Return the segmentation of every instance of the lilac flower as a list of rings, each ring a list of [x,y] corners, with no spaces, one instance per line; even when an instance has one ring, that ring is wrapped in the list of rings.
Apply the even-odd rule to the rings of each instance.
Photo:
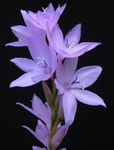
[[[17,104],[21,106],[34,115],[38,118],[39,118],[38,121],[35,131],[34,131],[28,127],[26,126],[22,126],[25,128],[32,134],[46,147],[48,147],[49,143],[49,141],[51,134],[51,110],[48,104],[43,104],[43,103],[40,99],[40,98],[35,95],[33,96],[32,105],[32,109],[24,105],[25,104],[17,103]],[[68,130],[69,126],[65,125],[63,125],[59,124],[56,130],[56,132],[53,137],[52,140],[52,146],[54,149],[58,147],[61,142],[66,134]]]
[[[58,25],[55,26],[52,32],[52,33],[51,37],[53,42],[52,42],[58,54],[63,58],[70,58],[77,57],[82,55],[88,51],[92,50],[94,48],[100,44],[101,43],[95,42],[85,42],[79,43],[81,36],[81,24],[77,24],[79,25],[74,26],[67,34],[64,40],[63,34],[61,30]]]
[[[79,58],[73,58],[71,59],[65,59],[64,64],[62,64],[62,62],[59,63],[56,71],[56,81],[55,79],[56,86],[59,91],[59,95],[62,95],[62,100],[64,115],[65,119],[65,123],[71,125],[74,119],[77,107],[77,100],[82,103],[94,106],[101,105],[105,107],[107,107],[106,106],[103,100],[97,95],[87,90],[83,90],[86,88],[92,85],[97,79],[101,73],[102,69],[100,66],[88,66],[80,69],[76,71],[76,66],[78,59]]]
[[[33,145],[32,150],[46,150],[46,148],[36,147],[38,146],[34,146]]]
[[[21,35],[21,31],[22,33],[21,27],[17,26],[12,28],[18,38],[22,40],[21,41],[23,40],[23,43],[28,46],[30,53],[33,59],[33,60],[25,58],[15,58],[11,60],[15,65],[16,65],[22,70],[26,73],[11,83],[10,87],[18,86],[23,87],[24,87],[28,86],[33,85],[41,81],[43,81],[47,80],[52,76],[55,71],[57,65],[57,61],[56,54],[53,49],[49,46],[47,45],[44,32],[40,29],[35,33],[30,30],[32,34],[30,34],[27,38],[25,33],[24,31]]]

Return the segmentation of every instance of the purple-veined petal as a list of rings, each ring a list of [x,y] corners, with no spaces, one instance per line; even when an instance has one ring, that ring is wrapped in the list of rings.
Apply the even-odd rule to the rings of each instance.
[[[101,105],[105,107],[106,107],[106,105],[103,100],[102,98],[101,98],[97,95],[96,94],[86,90],[81,90],[75,89],[77,90],[72,90],[72,94],[74,95],[77,100],[85,104],[95,106]]]
[[[57,131],[54,136],[52,141],[54,149],[58,147],[62,141],[66,134],[68,130],[68,126],[63,125],[65,126],[60,126],[57,130]]]
[[[46,150],[46,148],[36,147],[38,146],[32,146],[32,150]]]
[[[13,58],[15,59],[11,59],[11,63],[12,62],[22,70],[26,72],[32,71],[34,68],[36,64],[33,60],[26,58]]]
[[[81,24],[77,24],[79,25],[74,26],[67,34],[65,38],[65,43],[69,45],[73,43],[72,42],[76,44],[80,41],[81,35]]]
[[[10,87],[25,87],[30,86],[36,84],[36,82],[33,81],[35,80],[32,80],[33,77],[38,75],[38,73],[36,72],[29,72],[27,73],[26,73],[21,76],[12,82],[11,81]],[[41,77],[40,75],[38,79],[37,77],[37,83],[40,82],[41,81]]]
[[[65,121],[66,126],[67,125],[71,125],[73,123],[75,116],[77,108],[77,103],[74,95],[70,92],[66,91],[63,96],[62,100],[63,104],[63,109]]]
[[[38,120],[38,121],[35,132],[37,137],[39,140],[40,141],[47,147],[48,147],[49,138],[49,134],[48,130],[46,126],[42,121]]]
[[[26,44],[21,41],[15,41],[17,42],[12,42],[5,45],[6,46],[21,47],[26,46],[28,46]]]
[[[87,66],[89,67],[85,67],[80,69],[76,71],[77,81],[78,81],[82,84],[84,88],[88,87],[94,83],[97,79],[101,73],[102,69],[100,66]]]

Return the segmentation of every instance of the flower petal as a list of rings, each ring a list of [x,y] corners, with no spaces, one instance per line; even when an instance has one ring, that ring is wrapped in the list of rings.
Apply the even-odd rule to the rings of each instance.
[[[49,113],[48,109],[44,103],[42,102],[40,98],[35,95],[34,94],[32,102],[32,106],[33,110],[38,117],[39,118],[43,121],[48,125],[50,124],[50,119],[51,117]]]
[[[24,43],[26,44],[24,45],[28,44],[30,36],[29,29],[28,31],[27,27],[19,25],[11,27],[12,31],[16,36],[16,37]]]
[[[71,58],[73,59],[69,58],[66,58],[64,62],[64,68],[65,72],[64,73],[65,77],[65,81],[68,82],[72,82],[73,81],[73,77],[77,66],[78,60],[78,58]]]
[[[62,141],[66,134],[68,130],[68,126],[64,126],[66,125],[59,127],[57,130],[57,131],[54,136],[53,139],[52,144],[53,142],[53,147],[54,149],[58,147]]]
[[[48,130],[46,126],[42,121],[38,120],[38,121],[35,132],[37,137],[39,140],[40,141],[47,147],[48,147],[49,138],[49,134]]]
[[[85,67],[80,69],[76,71],[77,81],[81,83],[83,86],[83,88],[89,87],[91,85],[95,82],[101,73],[102,69],[100,66],[87,66],[89,67]]]
[[[5,45],[6,46],[21,47],[26,46],[28,46],[26,44],[21,41],[15,41],[17,42],[12,42]]]
[[[36,64],[33,60],[26,58],[13,58],[15,59],[11,59],[11,63],[12,62],[22,70],[26,72],[32,71],[34,68]]]
[[[32,146],[32,150],[46,150],[46,148],[36,147],[38,146]]]
[[[79,25],[74,26],[67,34],[65,38],[65,43],[69,45],[73,43],[72,42],[76,44],[80,41],[81,33],[81,24],[77,24]]]
[[[65,92],[62,99],[63,105],[63,109],[65,121],[66,126],[67,125],[71,125],[73,123],[75,116],[77,108],[77,103],[73,94],[69,92]]]
[[[105,107],[106,107],[106,105],[103,100],[102,98],[101,98],[97,95],[96,94],[86,90],[72,90],[72,94],[74,95],[77,100],[85,104],[95,106],[101,105]]]
[[[38,74],[37,72],[30,72],[26,73],[21,76],[12,82],[11,81],[10,87],[25,87],[30,86],[36,84],[36,81],[35,83],[32,79],[32,77],[39,75]],[[37,77],[37,84],[39,82],[41,81],[41,76],[39,76],[39,80]]]

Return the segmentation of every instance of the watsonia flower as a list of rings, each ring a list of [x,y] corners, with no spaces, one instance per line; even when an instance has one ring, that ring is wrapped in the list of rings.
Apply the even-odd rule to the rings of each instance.
[[[64,40],[63,34],[59,26],[60,25],[56,25],[53,29],[52,32],[51,37],[50,37],[52,41],[51,43],[54,47],[56,51],[62,59],[65,58],[70,58],[77,57],[82,55],[88,51],[92,50],[93,49],[101,43],[97,42],[83,42],[79,43],[81,36],[81,24],[79,24],[75,26],[67,33]]]
[[[80,69],[76,71],[76,67],[78,59],[79,58],[73,58],[71,59],[65,59],[64,63],[60,62],[59,63],[56,72],[56,77],[55,81],[57,89],[58,89],[59,93],[62,97],[62,102],[64,115],[65,119],[65,123],[70,125],[72,124],[74,120],[77,107],[77,100],[82,103],[94,106],[101,105],[105,107],[107,107],[106,106],[102,98],[101,98],[97,95],[85,89],[86,88],[92,85],[97,79],[101,73],[102,69],[100,66],[88,66]]]

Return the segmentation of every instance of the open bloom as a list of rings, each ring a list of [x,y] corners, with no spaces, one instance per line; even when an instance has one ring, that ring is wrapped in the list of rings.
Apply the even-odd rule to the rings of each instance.
[[[74,26],[67,34],[64,40],[63,34],[61,30],[57,24],[52,31],[52,36],[51,34],[52,42],[52,43],[55,48],[55,49],[57,52],[61,57],[62,58],[70,58],[77,57],[82,55],[86,52],[91,50],[100,44],[101,43],[95,42],[85,42],[79,43],[81,36],[81,24],[77,24],[79,25]]]
[[[18,86],[23,87],[33,85],[41,81],[44,81],[49,79],[55,71],[57,64],[57,60],[55,51],[49,46],[48,45],[45,38],[45,34],[43,30],[39,28],[37,31],[38,32],[33,31],[30,29],[26,27],[20,26],[16,26],[12,28],[12,29],[15,34],[19,39],[19,41],[23,42],[23,46],[24,45],[28,46],[29,51],[32,57],[32,59],[22,58],[15,58],[11,60],[17,66],[26,73],[11,83],[10,87]]]
[[[28,127],[26,126],[22,126],[25,128],[37,138],[35,139],[37,139],[46,147],[48,147],[49,143],[49,141],[51,134],[50,130],[51,124],[51,112],[50,108],[46,102],[46,104],[42,104],[44,103],[40,100],[40,98],[35,95],[33,96],[32,105],[32,109],[24,105],[25,104],[17,103],[17,104],[21,106],[34,115],[38,118],[37,127],[36,125],[35,131],[34,131]],[[68,126],[67,125],[63,125],[59,124],[57,128],[56,132],[53,137],[52,140],[52,145],[53,149],[57,148],[63,139],[66,134],[68,130]],[[35,148],[36,148],[38,147],[33,147],[34,149],[35,150]]]
[[[80,69],[76,71],[76,65],[78,60],[77,58],[74,58],[70,59],[65,59],[64,64],[61,63],[63,62],[59,62],[56,72],[56,77],[55,81],[57,89],[58,89],[59,93],[62,97],[62,102],[64,115],[65,119],[65,123],[71,125],[74,119],[77,107],[77,102],[76,100],[85,104],[96,106],[99,105],[106,107],[106,106],[103,100],[97,95],[85,89],[86,88],[92,85],[97,79],[101,73],[102,69],[100,66],[88,66]]]

